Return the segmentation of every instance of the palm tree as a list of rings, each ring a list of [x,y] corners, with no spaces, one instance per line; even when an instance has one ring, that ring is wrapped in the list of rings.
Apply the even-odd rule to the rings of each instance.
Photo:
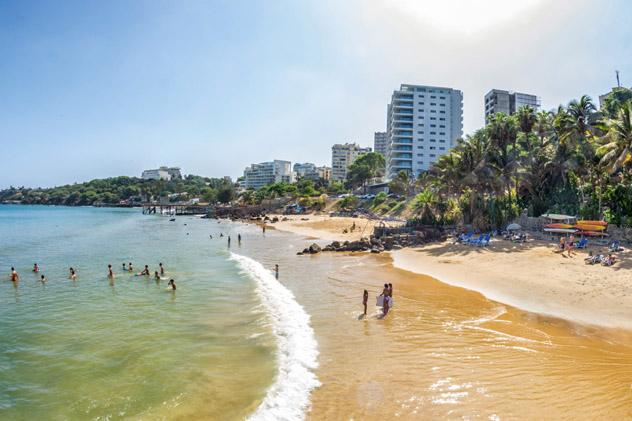
[[[632,101],[626,103],[620,107],[615,118],[607,119],[604,124],[607,132],[603,138],[604,144],[598,149],[597,154],[601,156],[600,163],[606,167],[611,175],[617,172],[621,169],[629,166],[632,161]]]

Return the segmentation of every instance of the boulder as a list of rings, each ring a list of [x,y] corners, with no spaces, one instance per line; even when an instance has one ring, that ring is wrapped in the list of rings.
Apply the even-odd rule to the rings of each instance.
[[[314,243],[308,247],[310,248],[308,249],[310,254],[316,254],[321,252],[322,250],[320,246],[318,244]]]

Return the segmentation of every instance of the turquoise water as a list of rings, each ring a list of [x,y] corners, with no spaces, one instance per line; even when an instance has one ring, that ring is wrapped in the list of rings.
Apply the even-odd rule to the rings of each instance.
[[[265,418],[267,408],[278,407],[272,394],[283,397],[285,392],[277,367],[286,365],[285,374],[305,377],[316,357],[307,319],[301,319],[301,308],[292,308],[293,296],[273,279],[269,271],[251,259],[231,254],[219,232],[232,236],[232,250],[238,253],[237,230],[249,241],[249,253],[256,255],[260,229],[190,217],[178,217],[176,223],[162,216],[143,216],[139,209],[78,208],[0,205],[0,338],[0,419],[113,419],[122,418],[171,419],[239,419],[255,413]],[[122,270],[122,262],[132,262],[137,272],[147,263],[153,273],[160,261],[166,266],[166,278],[175,278],[178,291],[167,291],[167,279],[156,281],[151,277],[134,276]],[[310,345],[311,352],[296,355],[289,351],[278,355],[283,346],[294,349],[299,342]],[[276,312],[274,301],[266,300],[266,294],[275,294],[286,302],[281,312]],[[49,282],[42,284],[31,270],[36,261]],[[19,272],[21,279],[15,286],[9,279],[11,265]],[[299,396],[295,410],[300,411],[306,405],[304,392]],[[68,267],[77,269],[77,281],[68,280]],[[115,268],[115,280],[107,279],[107,263]],[[305,337],[293,336],[291,329],[307,332]]]

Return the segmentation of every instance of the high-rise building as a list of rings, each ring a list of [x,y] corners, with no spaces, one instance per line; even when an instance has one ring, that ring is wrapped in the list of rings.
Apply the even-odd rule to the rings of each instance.
[[[359,155],[366,153],[371,152],[371,148],[363,148],[354,143],[347,143],[343,144],[335,144],[332,148],[332,159],[331,180],[336,181],[342,181],[346,180],[348,167],[352,164]]]
[[[297,177],[302,178],[317,178],[318,175],[315,164],[311,163],[295,163],[293,167],[294,172],[295,172]]]
[[[375,132],[374,135],[374,149],[373,147],[374,152],[380,153],[385,157],[387,156],[388,144],[388,139],[387,132]]]
[[[261,163],[257,164],[253,164],[244,170],[244,187],[247,188],[258,189],[267,185],[279,182],[291,183],[293,179],[290,161],[274,160],[275,161]]]
[[[492,115],[496,113],[503,113],[507,115],[513,114],[522,107],[529,106],[537,111],[540,106],[540,101],[537,96],[534,95],[495,89],[493,89],[485,95],[485,118],[486,120]]]
[[[399,172],[403,170],[411,173],[415,176],[429,168],[439,157],[447,152],[463,134],[463,95],[461,91],[450,88],[419,85],[401,84],[400,89],[393,92],[391,100],[387,108],[387,177],[392,178]]]

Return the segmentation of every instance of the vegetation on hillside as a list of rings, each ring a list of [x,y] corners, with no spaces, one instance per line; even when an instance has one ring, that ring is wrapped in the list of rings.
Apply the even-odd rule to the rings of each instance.
[[[14,201],[28,204],[71,205],[69,206],[108,204],[106,205],[135,204],[151,200],[164,200],[173,202],[186,201],[193,198],[198,198],[206,202],[214,202],[218,201],[228,203],[235,197],[235,188],[229,180],[190,175],[182,179],[168,181],[162,180],[145,180],[134,177],[119,177],[93,180],[88,182],[49,188],[40,188],[12,187],[0,191],[0,201]]]

